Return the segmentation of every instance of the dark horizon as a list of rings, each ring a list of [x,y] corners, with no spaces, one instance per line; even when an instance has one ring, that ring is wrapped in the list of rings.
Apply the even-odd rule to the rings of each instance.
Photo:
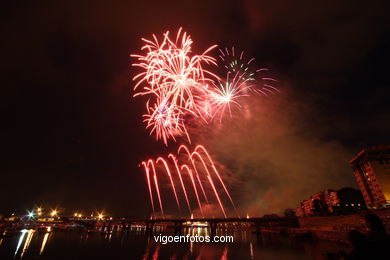
[[[291,120],[300,126],[291,128],[296,142],[306,138],[308,131],[313,141],[296,153],[305,159],[311,147],[333,144],[321,150],[326,162],[333,160],[332,149],[341,147],[343,152],[336,172],[344,173],[343,184],[356,187],[346,158],[352,159],[363,147],[390,143],[390,83],[388,72],[390,65],[390,20],[384,4],[350,4],[331,1],[314,5],[308,0],[297,3],[282,2],[228,1],[201,3],[197,1],[147,4],[123,1],[107,6],[102,2],[83,2],[73,6],[69,3],[54,4],[51,0],[27,3],[9,3],[3,12],[1,49],[3,53],[1,65],[3,88],[1,107],[2,115],[2,152],[0,202],[0,213],[22,212],[37,205],[65,208],[71,213],[75,210],[89,209],[83,214],[105,210],[109,215],[148,216],[151,211],[144,174],[138,166],[141,160],[175,150],[178,144],[171,143],[167,148],[161,141],[156,142],[145,129],[142,120],[144,105],[142,98],[133,98],[134,76],[135,70],[129,65],[135,61],[128,55],[140,52],[141,37],[149,38],[152,33],[158,36],[167,29],[175,33],[180,26],[193,37],[196,53],[215,43],[223,47],[236,46],[255,58],[257,66],[270,68],[280,82],[281,96],[267,102],[271,108],[282,102],[280,114],[289,102],[295,111]],[[289,161],[278,160],[276,151],[288,146],[271,143],[270,161],[288,165]],[[318,191],[316,186],[301,191],[296,197],[303,199]],[[225,160],[215,147],[215,158]],[[279,182],[276,189],[284,189]],[[259,170],[249,167],[244,171]],[[290,121],[282,126],[293,125]],[[300,120],[294,121],[296,113]]]

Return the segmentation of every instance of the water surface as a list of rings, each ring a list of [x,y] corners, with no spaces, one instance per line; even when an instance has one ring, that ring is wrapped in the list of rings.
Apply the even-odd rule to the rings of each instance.
[[[55,230],[51,232],[39,232],[35,230],[26,230],[19,231],[8,237],[0,238],[0,259],[130,259],[178,259],[212,259],[284,259],[289,260],[300,259],[327,259],[324,253],[340,251],[342,248],[334,243],[322,241],[313,241],[309,239],[297,239],[285,237],[272,233],[265,233],[258,235],[250,231],[219,231],[217,235],[233,235],[234,243],[173,243],[163,244],[155,242],[153,236],[147,233],[141,228],[135,228],[128,232],[116,232],[109,234],[101,234],[100,232],[70,231]],[[195,228],[184,231],[184,235],[188,233],[192,234],[207,235],[207,228]],[[155,230],[154,235],[162,234],[167,235],[173,233]]]

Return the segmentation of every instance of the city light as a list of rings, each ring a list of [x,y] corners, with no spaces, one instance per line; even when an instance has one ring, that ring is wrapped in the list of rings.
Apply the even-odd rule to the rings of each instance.
[[[82,214],[77,212],[75,212],[74,214],[74,218],[75,217],[81,218],[82,216]]]
[[[99,220],[103,219],[104,215],[101,213],[98,214],[98,219],[101,219]]]
[[[56,216],[58,212],[56,211],[58,210],[52,210],[51,215],[52,217]]]
[[[43,208],[39,207],[37,208],[36,209],[37,215],[40,216],[42,215],[42,209]]]
[[[34,216],[34,212],[29,212],[28,215],[29,218],[33,218]]]

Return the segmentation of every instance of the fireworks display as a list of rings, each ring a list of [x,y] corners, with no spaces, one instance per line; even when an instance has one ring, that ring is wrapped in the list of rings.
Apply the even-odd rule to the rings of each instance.
[[[222,117],[226,109],[231,113],[231,105],[239,105],[240,97],[249,95],[252,91],[266,95],[278,90],[271,85],[275,80],[269,77],[257,76],[267,69],[256,69],[252,66],[254,59],[245,61],[243,52],[236,58],[234,47],[230,50],[220,50],[220,59],[222,64],[218,64],[217,59],[209,55],[209,52],[216,48],[215,44],[201,54],[195,56],[192,52],[192,38],[180,29],[173,41],[169,37],[169,32],[164,33],[162,42],[153,34],[153,40],[142,39],[145,44],[141,49],[146,54],[142,55],[131,55],[139,61],[133,65],[143,70],[132,79],[137,82],[134,88],[136,92],[135,96],[147,96],[146,109],[144,116],[146,128],[150,130],[150,134],[155,136],[157,140],[162,140],[166,145],[171,137],[175,142],[177,136],[185,136],[189,142],[190,138],[186,128],[186,121],[190,118],[198,118],[207,122],[211,120],[218,114]],[[217,67],[218,65],[226,69],[226,76],[221,77],[203,67]]]
[[[247,95],[249,90],[266,96],[270,94],[274,94],[280,91],[272,85],[277,81],[274,78],[267,76],[268,68],[256,68],[254,64],[255,58],[246,59],[243,50],[237,55],[233,46],[230,51],[227,47],[223,50],[219,48],[219,57],[222,63],[228,74],[234,75],[233,79],[239,79],[239,84],[243,84],[238,88],[245,91]],[[228,82],[230,80],[225,80]]]
[[[158,140],[162,140],[167,146],[170,139],[176,142],[178,137],[184,137],[191,143],[190,137],[186,126],[189,120],[199,120],[207,123],[218,117],[220,123],[227,110],[232,117],[232,106],[241,107],[241,98],[256,93],[266,96],[279,90],[272,85],[276,80],[266,76],[268,69],[255,69],[254,64],[254,58],[246,60],[243,52],[236,53],[234,48],[219,49],[219,58],[213,58],[210,53],[218,46],[213,45],[201,54],[194,54],[192,48],[193,41],[189,35],[180,28],[175,38],[170,38],[169,31],[165,32],[161,41],[154,34],[152,40],[142,39],[145,45],[140,49],[145,53],[130,56],[138,60],[133,65],[142,71],[133,78],[136,83],[134,88],[136,96],[146,96],[146,112],[143,116],[146,128]],[[162,170],[166,175],[163,181],[168,181],[178,208],[181,212],[180,201],[184,198],[189,211],[192,215],[194,207],[191,198],[196,198],[196,204],[203,218],[203,206],[210,203],[210,194],[218,204],[223,217],[227,216],[222,197],[226,196],[237,213],[232,199],[209,154],[203,146],[199,145],[191,153],[186,145],[181,145],[178,150],[178,156],[182,153],[187,156],[183,160],[170,153],[166,158],[160,157],[155,160],[151,159],[142,162],[145,171],[154,217],[156,210],[156,199],[162,216],[164,218],[164,209],[160,183]],[[217,73],[212,72],[212,68],[225,70],[224,75],[220,77]],[[191,187],[186,187],[187,183],[191,183]]]
[[[145,114],[145,120],[147,124],[147,128],[151,128],[151,134],[155,133],[157,140],[162,139],[166,145],[169,138],[186,134],[189,140],[185,125],[184,118],[186,114],[191,114],[197,117],[203,117],[205,111],[201,105],[203,98],[207,97],[209,90],[209,85],[213,84],[212,78],[219,78],[209,71],[203,68],[203,64],[209,64],[216,65],[216,59],[206,54],[217,46],[213,46],[200,55],[192,55],[191,51],[192,40],[186,33],[182,33],[180,29],[174,42],[169,37],[169,32],[165,33],[162,42],[159,42],[157,38],[153,35],[154,41],[143,39],[146,45],[141,48],[147,51],[146,56],[138,55],[131,55],[139,59],[139,63],[132,64],[145,70],[133,78],[138,81],[134,89],[136,90],[143,84],[142,90],[135,95],[147,95],[149,99],[147,103],[147,114]]]
[[[224,195],[236,211],[234,203],[229,193],[208,152],[203,146],[199,145],[191,152],[186,145],[182,145],[178,148],[177,155],[169,154],[167,158],[160,157],[155,160],[150,159],[141,163],[144,168],[148,186],[150,199],[154,216],[156,211],[155,200],[157,200],[162,217],[164,217],[164,209],[161,191],[161,185],[158,181],[166,175],[168,177],[170,186],[172,190],[171,194],[175,199],[177,207],[181,212],[182,207],[178,194],[183,194],[182,198],[184,198],[190,215],[193,214],[194,207],[191,198],[196,198],[196,205],[199,209],[201,216],[204,217],[204,205],[210,204],[213,199],[210,194],[214,197],[214,201],[217,202],[224,217],[226,217],[226,211],[221,196]],[[195,196],[190,196],[191,193]]]

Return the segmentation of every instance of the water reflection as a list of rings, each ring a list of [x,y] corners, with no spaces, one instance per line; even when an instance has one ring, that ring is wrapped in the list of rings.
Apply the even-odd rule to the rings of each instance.
[[[20,247],[21,244],[24,239],[25,236],[28,230],[21,230],[21,234],[19,238],[19,239],[14,255],[16,256]]]
[[[228,248],[229,247],[225,246],[221,259],[222,260],[227,260],[228,259],[227,256],[228,252]]]
[[[43,252],[49,236],[50,234],[48,231],[44,236],[40,250],[39,254],[41,255]]]
[[[21,259],[23,256],[26,252],[30,245],[32,237],[35,231],[36,230],[28,230],[27,235],[27,237],[24,244],[23,250],[21,254]]]
[[[150,259],[194,259],[198,260],[205,259],[219,259],[223,260],[234,259],[229,257],[229,248],[227,243],[217,243],[213,245],[207,245],[210,243],[203,243],[191,242],[191,240],[187,243],[176,243],[160,244],[155,242],[153,236],[149,236],[147,240],[147,246],[143,255],[143,260]],[[187,227],[183,229],[182,236],[196,236],[194,235],[203,236],[210,236],[209,229],[205,227]],[[233,231],[224,229],[216,231],[218,235],[234,235],[239,238],[242,237],[246,239],[246,231]],[[161,252],[162,248],[166,249],[168,247],[176,248],[176,251],[170,252]],[[163,229],[159,229],[166,235],[173,235],[168,233]],[[154,235],[160,234],[160,232],[155,232]],[[251,247],[248,247],[250,252]],[[253,247],[252,249],[252,256],[253,254]],[[251,252],[247,253],[251,255]]]
[[[249,248],[250,252],[250,259],[254,259],[253,246],[252,242],[250,242],[250,250]]]
[[[24,229],[20,231],[17,241],[18,241],[14,252],[14,258],[23,258],[29,249],[31,242],[32,244],[34,234],[38,231],[33,229]],[[49,227],[48,229],[44,236],[43,235],[42,243],[40,247],[39,254],[40,256],[44,251],[45,247],[49,239],[51,229]],[[1,245],[3,243],[0,243],[0,247]]]
[[[173,230],[163,226],[155,228],[153,233],[140,226],[134,226],[123,232],[112,232],[105,233],[98,229],[91,232],[83,231],[72,231],[58,230],[51,232],[44,230],[22,230],[12,237],[4,237],[0,239],[0,259],[24,258],[22,260],[31,259],[119,259],[137,259],[150,260],[165,259],[190,260],[213,259],[223,260],[232,259],[321,259],[324,249],[328,252],[341,250],[338,248],[333,250],[331,246],[326,246],[307,240],[297,240],[281,237],[277,234],[257,234],[247,230],[220,229],[215,232],[219,235],[232,235],[235,243],[199,243],[195,242],[181,243],[170,243],[164,244],[155,242],[153,235],[173,235]],[[208,236],[211,232],[205,227],[187,227],[182,230],[182,236]]]

